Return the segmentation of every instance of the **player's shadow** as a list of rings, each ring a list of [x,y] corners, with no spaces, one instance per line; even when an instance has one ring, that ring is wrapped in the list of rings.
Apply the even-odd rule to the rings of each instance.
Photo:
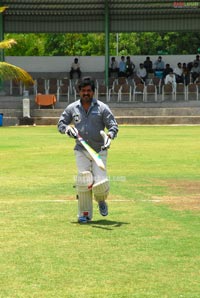
[[[110,220],[103,219],[101,220],[92,221],[88,223],[92,228],[96,228],[108,230],[113,230],[113,229],[121,227],[121,226],[129,224],[130,223],[126,222],[114,221]]]

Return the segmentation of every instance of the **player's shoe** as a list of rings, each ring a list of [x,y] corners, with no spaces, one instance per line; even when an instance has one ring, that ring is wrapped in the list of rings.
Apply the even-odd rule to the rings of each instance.
[[[83,216],[82,216],[78,218],[78,222],[81,223],[87,223],[88,221],[87,217]]]
[[[99,211],[102,216],[107,216],[108,214],[108,207],[106,202],[104,201],[99,201],[98,203],[99,207]]]

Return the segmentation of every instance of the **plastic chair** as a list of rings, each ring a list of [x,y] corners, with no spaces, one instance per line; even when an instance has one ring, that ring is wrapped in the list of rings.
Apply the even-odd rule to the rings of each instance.
[[[157,88],[156,86],[152,84],[148,84],[146,87],[145,98],[145,102],[149,101],[147,100],[149,99],[153,99],[150,101],[154,101],[157,102]]]
[[[176,99],[176,92],[173,88],[171,84],[165,84],[167,85],[163,85],[162,88],[162,101],[164,101],[166,99],[172,99],[174,102]]]
[[[194,83],[191,83],[187,85],[186,90],[186,98],[187,102],[189,100],[197,100],[198,102],[198,94],[199,96],[198,89],[198,85]]]
[[[134,86],[133,91],[133,101],[136,102],[134,101],[139,101],[138,98],[140,99],[141,97],[143,102],[144,101],[145,101],[146,88],[144,84],[138,84]]]
[[[131,101],[132,92],[132,88],[129,84],[125,83],[126,84],[123,84],[119,90],[118,102],[119,101]]]

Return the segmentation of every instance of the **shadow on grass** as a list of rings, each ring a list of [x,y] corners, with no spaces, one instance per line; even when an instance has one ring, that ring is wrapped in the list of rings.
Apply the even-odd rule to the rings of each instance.
[[[88,226],[88,225],[92,227],[92,228],[96,228],[108,230],[113,230],[115,228],[121,227],[123,225],[131,224],[127,222],[114,221],[103,219],[102,220],[98,220],[89,222],[85,224],[81,224],[81,225],[84,225]],[[80,225],[80,224],[81,223],[76,222],[72,222],[78,224]]]
[[[114,221],[103,219],[102,220],[92,221],[89,223],[93,228],[97,228],[109,230],[113,230],[113,228],[117,228],[123,226],[121,225],[125,225],[130,224],[126,222]]]

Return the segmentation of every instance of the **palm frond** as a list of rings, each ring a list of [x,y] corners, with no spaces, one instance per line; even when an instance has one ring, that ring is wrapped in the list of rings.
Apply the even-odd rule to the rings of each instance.
[[[5,7],[0,7],[0,13],[4,12],[8,7],[4,6]]]
[[[9,80],[13,79],[20,80],[26,85],[33,85],[34,83],[34,82],[30,74],[23,69],[19,67],[18,67],[6,62],[0,62],[0,79],[3,80]]]
[[[8,39],[10,40],[5,40],[0,42],[0,49],[2,49],[11,48],[13,44],[14,45],[18,43],[13,39]]]

